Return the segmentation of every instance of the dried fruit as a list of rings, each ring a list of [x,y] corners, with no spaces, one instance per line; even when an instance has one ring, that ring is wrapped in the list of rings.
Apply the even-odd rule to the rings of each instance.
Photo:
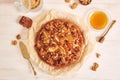
[[[17,45],[17,41],[16,40],[12,40],[12,45]]]
[[[75,2],[71,5],[71,9],[73,9],[77,8],[78,4]]]
[[[17,36],[16,34],[16,39],[19,39],[17,40],[21,39],[21,35],[19,33]]]
[[[99,64],[95,62],[94,64],[93,62],[93,66],[90,68],[94,71],[96,71],[99,66]]]

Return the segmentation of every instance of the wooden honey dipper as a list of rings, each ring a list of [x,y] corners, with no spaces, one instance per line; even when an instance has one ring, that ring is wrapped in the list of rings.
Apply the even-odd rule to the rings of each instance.
[[[105,39],[105,37],[114,24],[115,24],[116,20],[113,20],[108,29],[104,34],[104,35],[99,38],[98,42],[103,43]]]

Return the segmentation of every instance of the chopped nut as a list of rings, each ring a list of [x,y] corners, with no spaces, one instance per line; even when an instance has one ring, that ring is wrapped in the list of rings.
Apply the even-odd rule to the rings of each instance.
[[[90,4],[92,0],[79,0],[82,5],[86,5]]]
[[[69,3],[71,1],[69,0],[65,0],[66,3]]]
[[[75,2],[71,5],[71,9],[73,9],[77,8],[78,4]]]
[[[19,39],[17,40],[21,39],[21,35],[19,33],[17,36],[16,34],[16,39]]]
[[[15,41],[14,39],[12,42],[12,45],[16,45],[17,43],[16,39]]]
[[[99,64],[95,62],[91,68],[93,71],[96,71],[99,66]]]
[[[98,53],[96,53],[96,57],[99,58],[101,55]]]

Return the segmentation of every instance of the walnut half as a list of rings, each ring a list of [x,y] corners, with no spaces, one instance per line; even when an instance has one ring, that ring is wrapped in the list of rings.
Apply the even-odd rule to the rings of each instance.
[[[95,62],[94,64],[93,62],[93,66],[90,68],[94,71],[96,71],[99,66],[99,64]]]
[[[75,2],[71,5],[71,9],[73,9],[77,8],[78,4]]]

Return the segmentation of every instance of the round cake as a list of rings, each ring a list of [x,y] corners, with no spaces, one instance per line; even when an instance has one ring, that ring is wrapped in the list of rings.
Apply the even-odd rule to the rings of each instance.
[[[37,53],[40,58],[41,59],[46,63],[51,66],[55,67],[56,68],[60,68],[65,67],[78,62],[80,60],[82,53],[84,42],[84,38],[83,34],[80,29],[77,25],[67,20],[61,19],[54,19],[48,22],[43,25],[42,26],[38,32],[37,32],[35,40],[35,46],[34,46]]]

